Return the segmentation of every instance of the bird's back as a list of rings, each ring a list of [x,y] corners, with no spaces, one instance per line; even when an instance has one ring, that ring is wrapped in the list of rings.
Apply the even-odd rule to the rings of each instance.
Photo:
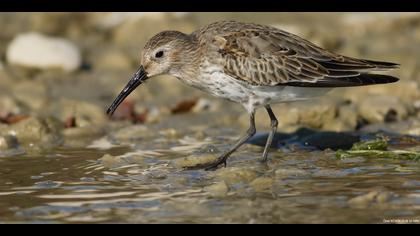
[[[398,64],[386,62],[354,58],[337,54],[324,49],[298,36],[273,27],[251,23],[244,23],[233,21],[220,21],[205,26],[191,34],[203,48],[207,47],[215,51],[207,54],[217,55],[225,73],[234,78],[253,85],[268,86],[276,86],[281,85],[305,87],[338,87],[357,86],[397,82],[397,78],[388,75],[372,74],[372,72],[397,68]]]

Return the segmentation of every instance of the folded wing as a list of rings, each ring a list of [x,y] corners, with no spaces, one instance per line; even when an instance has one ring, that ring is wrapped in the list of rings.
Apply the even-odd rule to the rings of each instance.
[[[372,74],[372,72],[398,68],[398,64],[386,62],[352,58],[336,54],[321,48],[308,41],[297,36],[275,28],[256,24],[243,24],[242,29],[238,29],[236,22],[226,22],[224,26],[219,29],[214,37],[213,42],[224,60],[224,69],[226,73],[237,79],[245,81],[255,85],[273,86],[280,85],[311,87],[344,87],[397,82],[398,78],[388,75]]]

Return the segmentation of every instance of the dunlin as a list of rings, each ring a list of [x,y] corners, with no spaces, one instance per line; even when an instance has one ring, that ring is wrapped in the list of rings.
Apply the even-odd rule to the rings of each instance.
[[[271,128],[261,160],[266,162],[268,151],[277,128],[278,122],[270,106],[271,104],[309,99],[322,95],[333,88],[382,84],[395,82],[399,79],[388,75],[372,74],[373,71],[386,70],[397,68],[398,64],[387,62],[359,59],[340,55],[324,49],[300,37],[276,28],[258,24],[229,21],[222,21],[210,24],[190,34],[174,31],[164,31],[157,34],[147,42],[141,55],[141,66],[108,109],[107,113],[112,115],[120,103],[138,86],[151,77],[163,74],[168,74],[177,78],[186,84],[211,94],[243,105],[249,114],[250,120],[250,125],[245,135],[215,161],[197,166],[199,168],[214,169],[222,164],[226,165],[226,161],[230,155],[256,133],[254,112],[259,108],[265,108],[271,120]]]

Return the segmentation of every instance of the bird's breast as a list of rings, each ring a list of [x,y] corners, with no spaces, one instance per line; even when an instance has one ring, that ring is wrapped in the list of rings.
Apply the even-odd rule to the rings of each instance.
[[[243,103],[248,101],[250,95],[252,95],[246,85],[226,74],[222,71],[216,68],[213,70],[208,70],[202,73],[199,77],[198,82],[196,85],[199,89],[217,97],[224,98],[236,102]]]

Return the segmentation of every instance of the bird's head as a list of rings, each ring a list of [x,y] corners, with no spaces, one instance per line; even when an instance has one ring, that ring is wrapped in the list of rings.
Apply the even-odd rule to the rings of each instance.
[[[112,115],[117,108],[130,93],[142,83],[150,78],[158,75],[167,74],[179,77],[182,75],[184,65],[188,64],[188,59],[192,57],[191,49],[193,44],[192,41],[191,36],[177,31],[163,31],[152,37],[145,45],[141,55],[141,64],[139,68],[122,91],[119,94],[107,111],[108,114]]]

